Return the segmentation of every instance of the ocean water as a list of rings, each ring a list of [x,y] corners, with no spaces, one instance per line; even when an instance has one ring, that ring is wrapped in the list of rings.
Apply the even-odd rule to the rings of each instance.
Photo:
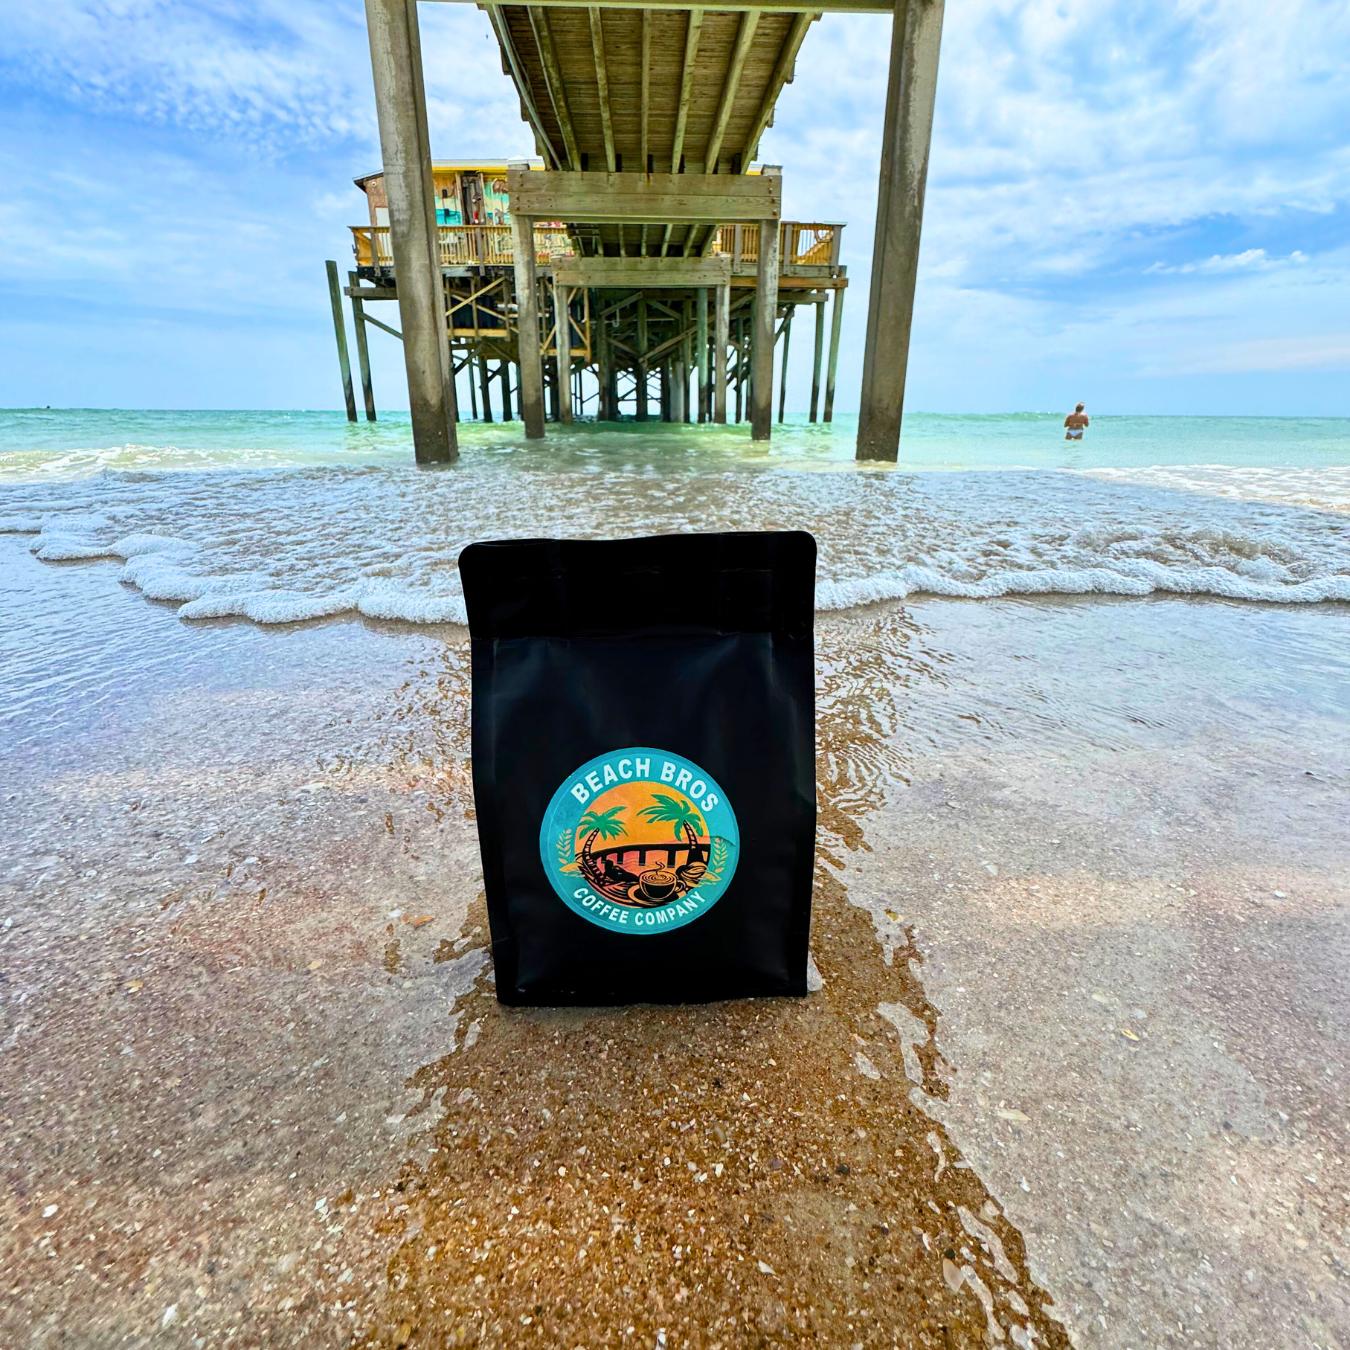
[[[177,1303],[186,1325],[272,1328],[283,1297],[294,1339],[322,1343],[353,1289],[369,1336],[438,1307],[469,1209],[509,1210],[457,1144],[470,1129],[495,1141],[498,1176],[528,1173],[515,1066],[539,1025],[489,1015],[479,856],[472,811],[466,632],[456,570],[461,544],[488,536],[798,526],[821,541],[817,675],[820,887],[812,943],[828,997],[753,1015],[737,1004],[615,1015],[616,1050],[595,1055],[595,1030],[552,1037],[549,1083],[525,1085],[599,1143],[556,1193],[596,1203],[596,1173],[621,1156],[649,1164],[651,1108],[669,1115],[740,1074],[777,1134],[730,1133],[728,1182],[745,1155],[839,1158],[844,1105],[867,1163],[830,1174],[843,1235],[864,1249],[880,1212],[945,1215],[924,1269],[900,1254],[915,1297],[948,1297],[940,1252],[974,1237],[990,1203],[1019,1280],[972,1255],[960,1327],[1021,1327],[1033,1289],[1018,1243],[1077,1340],[1164,1344],[1178,1326],[1231,1326],[1235,1346],[1330,1342],[1345,1316],[1333,1245],[1338,1198],[1320,1178],[1343,1100],[1346,621],[1350,571],[1350,422],[1097,418],[1084,444],[1065,445],[1056,417],[910,418],[901,466],[856,466],[852,424],[782,427],[765,451],[741,428],[579,426],[526,446],[518,425],[464,428],[457,466],[416,471],[404,418],[351,428],[333,414],[0,413],[0,762],[5,778],[0,914],[13,1094],[0,1142],[25,1180],[8,1253],[16,1327],[77,1322],[99,1340],[145,1339]],[[707,1186],[714,1227],[739,1224],[736,1193]],[[209,1204],[216,1277],[199,1297],[202,1216]],[[775,1223],[786,1246],[762,1254],[791,1280],[800,1236]],[[44,1211],[49,1200],[94,1243],[73,1247]],[[839,1274],[837,1308],[857,1283],[824,1257],[800,1268]],[[680,1174],[711,1142],[681,1131]],[[686,1242],[676,1213],[651,1245]],[[117,1259],[72,1265],[68,1252],[98,1249]],[[277,1252],[303,1256],[279,1285]]]
[[[104,561],[149,599],[174,604],[184,622],[237,616],[267,625],[349,614],[413,623],[464,622],[456,554],[473,539],[539,535],[599,537],[688,530],[799,528],[812,530],[820,545],[818,607],[833,611],[899,598],[1171,594],[1273,603],[1313,604],[1350,600],[1350,419],[1097,417],[1083,443],[1065,443],[1058,414],[910,416],[898,467],[855,464],[851,417],[828,427],[790,420],[767,447],[752,445],[747,428],[644,425],[551,427],[544,443],[525,443],[519,423],[462,425],[460,463],[424,472],[414,469],[406,416],[351,426],[334,413],[154,412],[21,410],[0,413],[0,532],[23,537],[38,558],[51,563]]]

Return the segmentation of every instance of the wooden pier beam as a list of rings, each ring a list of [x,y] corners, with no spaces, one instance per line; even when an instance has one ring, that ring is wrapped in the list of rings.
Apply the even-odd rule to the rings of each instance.
[[[897,461],[898,457],[910,335],[945,0],[897,0],[893,23],[889,77],[883,138],[856,456],[861,460]]]
[[[542,439],[545,433],[544,396],[540,351],[535,258],[532,221],[527,217],[513,213],[514,266],[517,307],[517,336],[520,371],[519,398],[526,439]]]
[[[565,85],[561,74],[555,45],[547,13],[543,10],[530,9],[528,14],[542,67],[545,85],[563,138],[567,169],[577,171],[581,166],[581,159],[570,114]],[[490,12],[500,13],[495,6],[490,6]]]
[[[529,87],[524,72],[519,51],[498,4],[485,4],[484,8],[502,50],[506,67],[519,91],[523,111],[550,168],[577,167],[576,163],[565,159],[557,146],[549,136],[538,105]],[[544,11],[530,9],[530,21],[534,23],[537,14],[543,17]]]
[[[588,12],[603,133],[607,169],[612,175],[617,169],[615,142],[612,119],[603,19],[600,7],[589,7]]]
[[[347,420],[354,423],[357,419],[356,409],[341,300],[341,288],[336,260],[327,260],[326,267],[339,363],[346,408]]]
[[[513,165],[508,167],[507,180],[513,215],[517,211],[536,218],[578,223],[639,223],[696,224],[754,222],[781,215],[781,174],[770,165],[760,175],[669,173],[537,172]]]
[[[705,172],[716,174],[722,145],[736,99],[747,56],[754,39],[760,16],[759,10],[749,10],[742,13],[735,47],[732,54],[706,150]],[[678,164],[672,170],[678,171]]]
[[[694,76],[698,66],[698,44],[703,18],[703,9],[695,8],[688,11],[686,22],[686,36],[677,114],[671,153],[671,173],[680,173],[688,114],[692,96]],[[646,172],[645,161],[641,171]]]
[[[759,252],[751,347],[751,433],[754,440],[770,440],[773,409],[773,370],[779,263],[779,223],[777,219],[761,221],[759,225]]]
[[[641,14],[640,102],[640,158],[639,171],[645,173],[651,171],[651,162],[649,150],[650,95],[651,41],[651,27],[649,13],[644,9]]]
[[[730,307],[730,290],[729,283],[717,286],[714,322],[714,370],[713,419],[716,423],[725,424],[727,420],[727,377]]]
[[[795,306],[788,308],[782,327],[783,349],[780,373],[780,386],[779,397],[778,422],[782,423],[785,419],[786,392],[788,379],[791,324]]]
[[[554,290],[555,337],[558,402],[558,417],[565,424],[573,421],[570,292],[568,288],[557,284],[555,279]]]
[[[772,122],[775,104],[785,85],[792,80],[796,59],[810,24],[821,16],[817,13],[797,13],[788,37],[783,45],[750,134],[744,142],[747,148],[746,163],[758,157],[759,144],[764,132]]]
[[[395,270],[416,462],[421,463],[449,462],[457,457],[456,407],[439,258],[416,0],[366,0],[365,7]]]
[[[377,421],[369,356],[368,340],[364,302],[355,293],[360,285],[359,273],[349,272],[348,277],[357,353],[359,374],[361,381],[366,420],[372,422]]]
[[[809,408],[809,422],[817,423],[822,370],[825,311],[824,296],[822,295],[815,309],[812,383]]]
[[[842,311],[845,293],[845,288],[839,287],[834,290],[834,295],[831,308],[831,327],[824,402],[823,421],[828,424],[832,422],[836,385],[837,369],[842,323]]]
[[[511,421],[513,416],[511,397],[510,363],[504,360],[499,362],[498,378],[501,384],[502,418],[503,422]]]
[[[558,258],[552,264],[553,275],[558,282],[570,288],[599,287],[632,289],[701,287],[729,281],[731,274],[730,260],[725,257],[594,257]]]

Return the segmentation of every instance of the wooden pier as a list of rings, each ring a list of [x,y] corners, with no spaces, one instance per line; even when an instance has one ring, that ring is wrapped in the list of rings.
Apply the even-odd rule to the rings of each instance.
[[[839,262],[842,223],[782,221],[781,171],[752,163],[812,24],[827,12],[893,13],[893,34],[858,444],[859,458],[896,459],[943,0],[813,0],[753,0],[706,9],[649,0],[606,0],[584,7],[548,0],[484,6],[537,146],[537,162],[433,164],[427,138],[417,0],[366,0],[384,171],[356,180],[367,193],[371,223],[353,227],[355,266],[344,289],[330,263],[330,281],[348,416],[357,417],[339,294],[350,298],[365,416],[375,418],[365,327],[370,324],[402,338],[417,460],[428,464],[456,457],[456,375],[465,375],[473,416],[501,417],[518,410],[527,438],[542,438],[549,417],[719,422],[749,420],[753,439],[769,440],[773,419],[775,350],[782,344],[778,415],[785,413],[787,357],[794,315],[803,304],[815,310],[810,418],[833,416],[845,269]],[[372,303],[397,301],[399,328],[375,318]]]

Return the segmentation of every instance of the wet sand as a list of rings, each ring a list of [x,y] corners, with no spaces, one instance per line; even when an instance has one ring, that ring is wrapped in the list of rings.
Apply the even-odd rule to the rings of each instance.
[[[28,702],[6,725],[6,835],[25,839],[0,870],[5,1066],[1,1341],[7,1344],[744,1345],[1334,1345],[1350,1328],[1345,1266],[1346,912],[1341,615],[1205,602],[927,602],[826,617],[819,630],[821,831],[812,950],[824,985],[806,1000],[566,1013],[503,1011],[492,996],[469,781],[464,633],[345,621],[267,631],[239,621],[193,626],[119,585],[109,564],[45,565],[0,539],[6,583],[25,598]],[[88,621],[78,636],[53,626],[69,590]]]

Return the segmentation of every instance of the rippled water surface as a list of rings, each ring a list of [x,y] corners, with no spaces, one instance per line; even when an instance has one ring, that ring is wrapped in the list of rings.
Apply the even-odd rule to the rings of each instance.
[[[189,620],[238,615],[266,624],[347,613],[414,622],[463,621],[457,551],[475,539],[543,534],[594,537],[690,530],[803,528],[821,544],[819,607],[829,611],[913,594],[982,598],[1023,594],[1190,594],[1297,603],[1350,599],[1350,423],[1331,420],[1122,418],[1098,421],[1084,446],[1064,444],[1055,417],[912,418],[900,467],[855,465],[850,424],[780,426],[770,448],[752,446],[745,428],[644,426],[552,428],[545,443],[525,444],[517,425],[464,427],[461,462],[425,473],[411,470],[407,426],[398,421],[352,428],[328,414],[8,413],[0,437],[0,530],[31,536],[31,548],[46,562],[114,559],[124,580]]]
[[[1344,1198],[1330,1161],[1344,1156],[1344,753],[1350,422],[1096,418],[1087,443],[1065,446],[1056,417],[910,418],[901,467],[856,467],[851,428],[782,427],[764,452],[740,429],[578,426],[526,447],[516,426],[464,427],[458,466],[415,471],[404,420],[350,428],[330,414],[38,413],[0,414],[0,728],[7,834],[24,842],[0,859],[0,958],[9,1094],[0,1140],[16,1181],[0,1202],[0,1257],[15,1296],[0,1312],[0,1343],[73,1334],[111,1343],[170,1335],[323,1345],[382,1340],[432,1344],[478,1326],[482,1343],[594,1343],[596,1326],[629,1326],[643,1343],[687,1343],[726,1307],[750,1337],[824,1342],[888,1343],[898,1325],[919,1345],[1192,1344],[1333,1344],[1345,1321]],[[455,556],[473,538],[789,526],[819,538],[816,996],[800,1003],[509,1018],[493,1006],[469,772],[468,656]]]

